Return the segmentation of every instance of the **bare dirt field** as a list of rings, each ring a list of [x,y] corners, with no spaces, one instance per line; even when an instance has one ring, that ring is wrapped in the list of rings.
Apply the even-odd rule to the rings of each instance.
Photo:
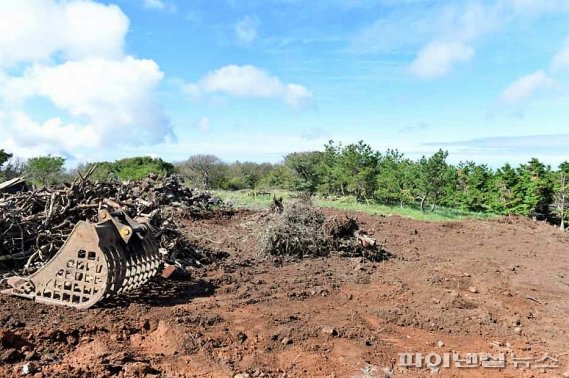
[[[546,224],[519,218],[479,221],[430,223],[395,217],[384,217],[356,214],[365,230],[384,244],[391,257],[379,263],[339,257],[284,261],[259,255],[255,235],[259,214],[242,210],[234,216],[188,222],[186,230],[190,239],[201,248],[219,252],[219,262],[194,271],[190,280],[157,279],[142,291],[86,311],[37,304],[8,296],[0,296],[0,377],[22,376],[22,367],[38,377],[195,377],[330,377],[432,376],[429,367],[400,367],[399,353],[473,353],[506,354],[506,367],[501,369],[478,366],[474,368],[440,367],[439,376],[489,377],[562,377],[569,369],[567,337],[569,330],[569,236]],[[531,358],[533,365],[514,367],[514,359]],[[556,360],[538,363],[546,355]],[[539,364],[559,367],[548,369],[535,367]],[[343,215],[339,211],[325,210],[326,214]]]

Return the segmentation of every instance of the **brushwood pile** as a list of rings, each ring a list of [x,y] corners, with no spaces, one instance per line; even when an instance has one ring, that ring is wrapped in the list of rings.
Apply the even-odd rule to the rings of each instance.
[[[97,222],[99,210],[104,208],[111,209],[110,205],[118,206],[131,217],[143,217],[148,219],[165,261],[182,267],[203,265],[212,261],[209,253],[193,246],[182,233],[183,220],[203,217],[215,211],[232,212],[231,208],[221,200],[206,192],[191,189],[185,186],[180,177],[174,175],[166,177],[155,175],[151,175],[138,181],[122,182],[94,182],[80,177],[72,183],[63,184],[55,187],[31,188],[14,192],[6,191],[0,194],[0,278],[15,274],[28,274],[36,270],[48,261],[61,247],[79,220]]]

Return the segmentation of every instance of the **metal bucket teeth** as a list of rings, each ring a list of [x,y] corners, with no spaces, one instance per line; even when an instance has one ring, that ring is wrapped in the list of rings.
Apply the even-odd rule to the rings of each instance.
[[[29,298],[38,302],[65,305],[77,308],[89,308],[101,300],[139,287],[149,281],[158,271],[160,264],[160,256],[158,248],[152,237],[149,227],[134,221],[123,213],[111,214],[103,210],[100,215],[102,221],[96,224],[85,222],[78,223],[62,247],[46,265],[28,277],[10,277],[7,282],[12,288],[3,291],[3,293]]]

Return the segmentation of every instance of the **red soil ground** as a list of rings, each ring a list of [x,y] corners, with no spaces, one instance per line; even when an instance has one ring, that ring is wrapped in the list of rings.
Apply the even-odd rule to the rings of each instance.
[[[234,377],[337,377],[432,376],[426,364],[420,368],[399,366],[399,353],[505,353],[505,369],[441,367],[438,376],[561,377],[569,370],[567,335],[569,328],[569,235],[543,223],[517,218],[482,221],[431,223],[395,217],[384,217],[356,214],[366,231],[384,243],[392,258],[378,263],[334,256],[286,263],[259,255],[255,235],[259,224],[254,213],[243,211],[228,219],[210,219],[187,223],[187,234],[198,247],[227,252],[228,257],[210,266],[194,271],[191,280],[157,280],[139,292],[85,311],[38,304],[9,296],[0,296],[0,377],[21,376],[23,365],[38,377]],[[546,355],[556,359],[557,369],[513,367],[513,357],[538,360]],[[339,211],[326,210],[327,214],[342,215]]]

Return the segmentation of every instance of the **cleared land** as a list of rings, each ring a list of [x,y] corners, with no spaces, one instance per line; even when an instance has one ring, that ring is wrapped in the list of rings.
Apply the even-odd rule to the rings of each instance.
[[[471,352],[506,353],[508,365],[505,369],[441,369],[440,376],[493,376],[500,377],[561,376],[569,369],[566,340],[569,327],[567,316],[569,309],[569,236],[544,223],[519,218],[446,222],[424,222],[395,216],[387,217],[356,214],[373,237],[383,241],[392,258],[378,263],[335,257],[287,261],[259,256],[255,237],[259,213],[241,210],[237,215],[187,222],[186,233],[196,245],[205,249],[227,252],[228,256],[209,266],[195,271],[192,279],[179,281],[159,279],[137,294],[85,311],[36,304],[17,298],[0,296],[1,355],[0,376],[19,376],[26,358],[45,376],[98,376],[231,377],[239,373],[268,377],[383,377],[385,368],[392,369],[396,376],[431,376],[427,368],[399,368],[398,352]],[[540,359],[546,354],[557,358],[560,367],[543,373],[538,370],[512,366],[512,353],[517,357]],[[327,215],[355,214],[329,209]]]

